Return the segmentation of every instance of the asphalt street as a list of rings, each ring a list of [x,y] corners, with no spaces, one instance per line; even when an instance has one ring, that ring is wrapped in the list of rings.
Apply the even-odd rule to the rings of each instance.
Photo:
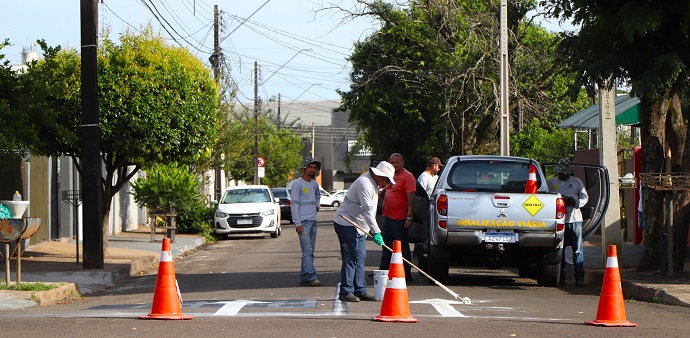
[[[625,301],[628,320],[640,324],[635,328],[600,328],[582,324],[595,319],[600,291],[598,286],[551,288],[538,287],[533,280],[519,278],[515,271],[471,269],[454,269],[446,286],[463,297],[469,297],[472,304],[461,304],[441,288],[420,278],[407,285],[410,313],[420,321],[415,324],[374,322],[370,319],[380,313],[381,302],[346,303],[337,300],[340,260],[337,238],[332,227],[333,210],[323,210],[319,215],[316,266],[322,285],[317,287],[298,287],[300,251],[294,228],[285,222],[282,236],[275,239],[258,235],[232,237],[197,249],[193,254],[177,259],[174,264],[183,302],[182,307],[184,314],[194,316],[192,321],[144,321],[137,317],[150,313],[157,274],[155,269],[104,291],[89,294],[82,300],[46,307],[36,307],[2,312],[0,322],[6,335],[47,334],[54,336],[92,336],[96,334],[108,336],[185,336],[202,334],[212,336],[348,337],[370,335],[418,336],[422,335],[451,336],[487,335],[498,336],[596,336],[606,329],[606,336],[650,336],[654,335],[681,336],[690,331],[690,315],[687,308],[642,302]],[[381,248],[368,241],[367,272],[377,268]]]

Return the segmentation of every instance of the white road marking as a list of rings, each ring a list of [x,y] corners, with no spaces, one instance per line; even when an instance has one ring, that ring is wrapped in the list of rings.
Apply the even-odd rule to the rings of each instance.
[[[467,317],[455,309],[452,305],[461,305],[465,303],[452,300],[436,299],[426,299],[428,300],[413,301],[409,303],[425,304],[429,304],[433,306],[439,314],[443,317]]]
[[[234,301],[228,301],[214,302],[214,304],[225,304],[219,310],[214,313],[214,315],[221,316],[233,316],[237,315],[242,308],[248,304],[266,303],[267,302],[244,300],[238,300]]]

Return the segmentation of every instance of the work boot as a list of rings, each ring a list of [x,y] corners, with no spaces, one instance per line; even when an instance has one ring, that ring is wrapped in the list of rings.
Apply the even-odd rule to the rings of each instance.
[[[339,295],[339,299],[340,301],[351,302],[359,302],[360,300],[361,299],[351,293],[347,293],[349,294],[343,294]]]
[[[299,284],[301,286],[318,286],[322,283],[317,279],[312,279],[314,280],[306,281],[300,281]]]
[[[362,301],[374,301],[376,300],[374,296],[367,293],[354,293],[353,295],[358,298]]]

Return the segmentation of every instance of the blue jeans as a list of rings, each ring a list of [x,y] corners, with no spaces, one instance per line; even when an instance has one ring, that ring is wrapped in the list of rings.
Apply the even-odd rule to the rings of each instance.
[[[367,236],[359,234],[355,227],[351,226],[343,226],[334,222],[334,228],[339,240],[342,261],[341,270],[340,295],[346,295],[350,293],[358,293],[367,294],[366,288],[365,273],[366,244],[365,240]]]
[[[572,257],[574,265],[574,275],[577,281],[584,281],[584,262],[582,238],[582,222],[574,222],[572,223],[565,223],[565,245],[563,251],[561,269],[561,280],[565,282],[566,272],[566,263],[565,258],[566,250],[565,246],[571,246],[572,252]]]
[[[297,236],[299,236],[301,251],[302,249],[301,266],[299,280],[301,282],[307,282],[316,279],[316,270],[314,266],[314,257],[315,245],[317,234],[317,220],[305,220],[300,224],[304,227],[302,233]]]
[[[395,220],[384,216],[381,226],[381,234],[385,244],[390,248],[393,248],[393,242],[400,239],[402,248],[402,256],[409,261],[411,261],[411,252],[409,242],[408,229],[404,227],[405,223],[405,220]],[[382,254],[379,269],[384,270],[389,270],[390,263],[392,252],[382,247]],[[411,268],[409,264],[404,264],[405,273],[407,278],[411,278]]]

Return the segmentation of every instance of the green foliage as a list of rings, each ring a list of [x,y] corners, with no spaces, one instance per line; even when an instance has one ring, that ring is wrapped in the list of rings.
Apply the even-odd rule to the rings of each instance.
[[[146,170],[146,177],[140,177],[132,182],[133,196],[138,206],[148,208],[151,213],[164,213],[173,208],[178,215],[176,220],[177,232],[184,233],[196,233],[206,237],[213,233],[212,221],[213,209],[201,196],[200,191],[201,183],[194,174],[184,167],[176,164],[156,165]]]
[[[54,283],[48,284],[40,282],[33,282],[15,283],[7,284],[5,279],[0,279],[0,290],[25,291],[46,291],[51,290],[57,288],[60,284],[56,284]]]
[[[560,128],[548,129],[543,126],[538,119],[535,119],[520,132],[511,134],[510,140],[511,150],[511,155],[522,157],[532,158],[541,163],[555,163],[561,158],[571,158],[573,153],[574,145],[573,129],[562,129]]]
[[[341,91],[344,109],[350,109],[350,119],[358,128],[364,144],[370,148],[375,158],[385,158],[393,152],[400,152],[406,157],[406,167],[422,169],[430,156],[446,157],[450,155],[498,153],[499,129],[499,63],[496,57],[499,27],[497,2],[488,0],[449,0],[445,1],[412,1],[401,7],[379,1],[368,3],[362,11],[380,22],[381,28],[363,41],[356,43],[354,52],[350,58],[353,66],[349,91]],[[563,71],[566,66],[556,60],[559,37],[525,20],[526,13],[535,8],[535,1],[509,2],[509,36],[511,133],[520,131],[520,125],[527,125],[535,118],[556,123],[587,105],[585,93],[574,81],[574,74]]]
[[[11,157],[18,159],[25,155],[30,146],[31,142],[36,139],[36,132],[31,126],[30,119],[25,115],[15,113],[19,106],[19,93],[20,91],[19,80],[17,72],[12,70],[7,59],[5,61],[5,55],[1,53],[2,49],[9,44],[9,40],[0,41],[0,158]]]
[[[148,26],[136,35],[131,32],[122,33],[118,45],[106,34],[99,40],[98,61],[100,148],[105,170],[103,184],[103,216],[109,215],[111,199],[141,167],[153,164],[179,163],[188,165],[205,162],[212,153],[211,148],[216,137],[218,112],[219,90],[203,62],[181,47],[168,46],[160,35],[155,34]],[[32,153],[47,155],[65,155],[80,156],[81,104],[81,57],[75,50],[66,51],[40,44],[44,52],[44,59],[32,64],[25,75],[20,76],[19,107],[13,112],[29,118],[36,132],[26,134]],[[103,217],[106,228],[108,217]]]
[[[148,208],[152,211],[167,211],[171,208],[178,210],[182,209],[187,205],[201,198],[199,191],[201,184],[195,176],[186,169],[176,164],[169,164],[167,165],[155,165],[146,170],[146,177],[142,177],[138,178],[132,182],[133,196],[135,201],[139,206]]]
[[[176,221],[177,229],[177,233],[187,233],[198,234],[204,237],[208,243],[215,240],[214,234],[215,230],[213,226],[213,217],[215,210],[215,206],[209,204],[208,202],[201,199],[195,199],[184,206],[182,210],[178,214]]]
[[[299,154],[303,145],[300,137],[287,129],[278,129],[274,122],[274,117],[270,114],[257,116],[256,123],[252,113],[246,111],[229,113],[226,120],[222,121],[224,127],[217,145],[217,150],[223,152],[224,156],[222,167],[233,179],[251,182],[254,177],[254,135],[257,130],[259,154],[266,159],[265,177],[261,179],[261,183],[273,187],[284,186],[299,166],[301,159]]]

